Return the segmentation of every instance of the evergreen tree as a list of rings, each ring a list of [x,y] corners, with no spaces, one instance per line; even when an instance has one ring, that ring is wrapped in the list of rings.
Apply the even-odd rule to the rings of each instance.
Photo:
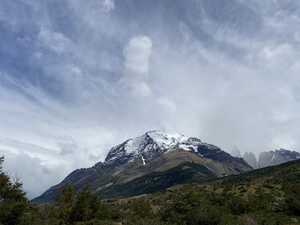
[[[8,176],[4,173],[2,165],[5,157],[0,157],[0,224],[7,225],[13,225],[24,224],[24,216],[27,209],[29,205],[24,192],[21,190],[22,184],[18,182],[12,182]]]
[[[62,193],[58,199],[57,201],[58,213],[58,219],[64,224],[72,223],[71,222],[71,215],[73,208],[74,202],[75,204],[76,193],[75,189],[71,186],[67,186],[62,192]]]

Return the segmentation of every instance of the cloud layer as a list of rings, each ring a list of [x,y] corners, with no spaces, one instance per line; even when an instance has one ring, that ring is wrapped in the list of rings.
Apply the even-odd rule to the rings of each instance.
[[[296,0],[285,1],[261,0],[193,0],[189,1],[175,0],[92,0],[88,1],[74,0],[49,0],[44,1],[26,0],[2,0],[0,4],[0,152],[6,156],[6,168],[12,175],[21,179],[30,197],[36,196],[48,187],[58,182],[73,169],[90,166],[104,158],[110,146],[151,129],[171,130],[198,137],[206,141],[217,145],[229,151],[237,147],[242,151],[258,152],[281,147],[299,150],[298,138],[300,123],[298,112],[300,108],[299,64],[300,33],[298,27],[300,20],[300,3]]]

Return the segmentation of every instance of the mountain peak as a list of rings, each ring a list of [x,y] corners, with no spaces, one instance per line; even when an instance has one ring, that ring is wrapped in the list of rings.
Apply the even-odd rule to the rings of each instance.
[[[145,134],[146,135],[151,138],[154,142],[158,144],[160,148],[169,148],[177,144],[187,140],[188,138],[182,134],[174,133],[173,134],[160,131],[156,130],[152,131],[150,131]]]
[[[171,150],[177,147],[188,151],[196,150],[196,145],[203,144],[200,139],[196,138],[190,138],[178,133],[168,133],[161,131],[155,130],[150,131],[142,135],[131,139],[129,139],[121,144],[114,147],[110,150],[105,160],[105,163],[112,163],[116,161],[121,162],[121,163],[140,156],[144,162],[150,160],[163,153]]]

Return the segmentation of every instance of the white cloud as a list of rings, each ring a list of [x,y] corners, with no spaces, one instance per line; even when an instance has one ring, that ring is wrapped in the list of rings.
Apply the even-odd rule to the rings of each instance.
[[[106,12],[110,12],[110,11],[114,10],[115,6],[114,0],[103,0],[102,4],[103,8]]]
[[[20,154],[5,154],[5,161],[4,165],[5,169],[10,176],[14,179],[16,179],[23,183],[23,188],[29,198],[32,198],[39,194],[43,191],[49,187],[49,183],[56,183],[60,181],[67,174],[63,171],[66,171],[65,164],[60,164],[55,167],[55,169],[51,169],[44,165],[39,158],[33,157],[23,153]]]
[[[157,101],[159,105],[163,107],[163,109],[169,113],[175,113],[177,108],[175,103],[166,97],[162,97],[157,100]]]
[[[296,142],[293,137],[290,136],[285,134],[281,134],[279,135],[274,137],[272,140],[273,143],[271,144],[277,149],[283,148],[286,149],[295,149],[297,145]]]
[[[58,54],[61,54],[67,52],[71,47],[71,41],[64,35],[62,33],[56,32],[44,27],[42,27],[39,33],[39,39],[40,41],[42,46],[49,49],[49,50],[53,51]]]
[[[152,53],[152,41],[149,37],[145,36],[137,36],[133,37],[125,47],[123,52],[124,56],[124,76],[121,80],[121,83],[130,91],[133,96],[140,97],[146,97],[151,95],[152,91],[148,82],[148,76],[150,64],[150,60]]]
[[[145,36],[136,36],[131,39],[126,47],[125,47],[124,51],[125,63],[125,68],[129,74],[140,75],[142,76],[147,74],[149,71],[149,62],[152,52],[152,41],[149,37]]]
[[[133,96],[146,97],[150,96],[152,93],[151,89],[147,83],[143,81],[133,81],[133,80],[128,83],[128,87],[129,87]]]

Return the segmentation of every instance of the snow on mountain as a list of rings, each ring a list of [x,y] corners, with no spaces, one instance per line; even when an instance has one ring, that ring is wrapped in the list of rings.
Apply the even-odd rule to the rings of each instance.
[[[213,148],[216,149],[217,147],[203,143],[200,139],[196,138],[187,137],[183,135],[179,134],[170,134],[159,131],[149,131],[143,135],[132,139],[130,139],[119,145],[112,148],[109,152],[104,162],[109,164],[118,161],[127,161],[136,158],[141,157],[143,164],[159,155],[173,150],[174,149],[181,149],[186,151],[190,151],[197,152],[198,146],[200,145],[204,145],[209,148]]]
[[[177,145],[187,140],[187,137],[183,136],[185,135],[177,134],[169,134],[158,131],[150,131],[152,132],[147,132],[146,135],[147,135],[162,149],[167,149]]]

